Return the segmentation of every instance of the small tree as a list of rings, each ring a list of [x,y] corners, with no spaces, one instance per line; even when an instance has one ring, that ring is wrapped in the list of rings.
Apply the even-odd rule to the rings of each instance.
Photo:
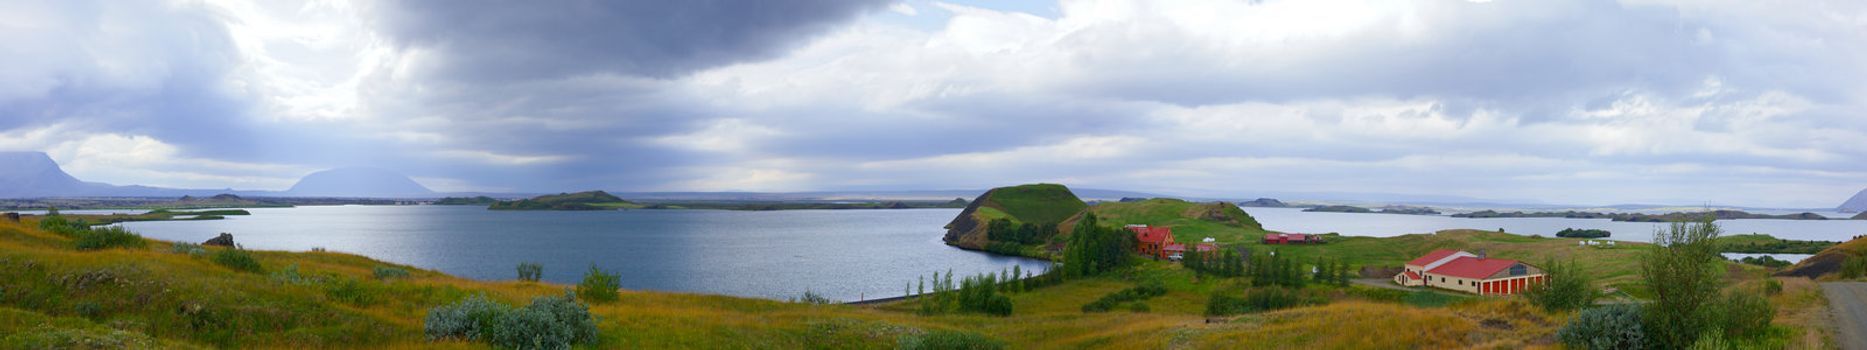
[[[1654,300],[1644,308],[1644,326],[1652,342],[1660,348],[1685,348],[1697,340],[1707,328],[1720,323],[1709,306],[1718,296],[1723,260],[1718,253],[1716,242],[1721,233],[1720,228],[1707,218],[1696,222],[1671,224],[1670,229],[1656,232],[1653,239],[1654,247],[1641,257],[1642,281],[1654,293]]]
[[[619,300],[620,279],[619,275],[606,273],[592,263],[590,269],[582,281],[577,285],[575,295],[581,299],[593,303],[607,303]]]
[[[519,280],[523,281],[534,282],[541,280],[542,272],[542,265],[535,263],[527,263],[519,263],[516,268]]]
[[[1545,282],[1532,284],[1521,295],[1532,303],[1549,311],[1566,310],[1575,310],[1592,305],[1599,295],[1593,286],[1593,279],[1590,275],[1580,272],[1575,262],[1560,263],[1552,259],[1544,262]]]

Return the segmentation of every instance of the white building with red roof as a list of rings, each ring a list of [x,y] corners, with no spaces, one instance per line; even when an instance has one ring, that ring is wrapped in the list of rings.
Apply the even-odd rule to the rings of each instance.
[[[1406,286],[1423,286],[1482,295],[1512,295],[1521,292],[1532,284],[1542,282],[1547,278],[1541,269],[1516,260],[1488,258],[1482,255],[1457,250],[1439,249],[1408,262],[1401,273],[1393,277],[1396,283]]]

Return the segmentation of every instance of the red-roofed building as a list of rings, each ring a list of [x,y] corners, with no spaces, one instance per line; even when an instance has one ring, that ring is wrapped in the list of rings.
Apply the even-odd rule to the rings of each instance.
[[[1266,234],[1263,239],[1263,244],[1319,244],[1324,243],[1323,239],[1321,235],[1294,233],[1285,233],[1283,234]]]
[[[1167,249],[1170,245],[1176,244],[1170,227],[1154,227],[1142,225],[1130,225],[1125,228],[1135,233],[1138,242],[1137,247],[1137,253],[1154,257],[1158,259],[1170,259]],[[1182,254],[1185,248],[1182,244],[1178,249]]]
[[[1403,272],[1393,277],[1396,283],[1407,286],[1423,286],[1484,295],[1511,295],[1519,293],[1533,284],[1545,281],[1547,277],[1539,268],[1511,259],[1495,259],[1462,251],[1440,249],[1408,262]]]
[[[1179,243],[1173,243],[1167,245],[1164,249],[1164,253],[1167,259],[1176,261],[1182,259],[1186,251],[1186,245]]]

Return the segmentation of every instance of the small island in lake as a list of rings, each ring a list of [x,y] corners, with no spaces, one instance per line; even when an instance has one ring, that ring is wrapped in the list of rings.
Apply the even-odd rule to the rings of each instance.
[[[1442,213],[1430,208],[1422,207],[1393,207],[1383,208],[1378,211],[1372,209],[1353,206],[1336,205],[1332,206],[1321,206],[1302,210],[1305,212],[1325,212],[1348,213],[1371,213],[1394,214],[1417,215],[1438,215]]]
[[[1813,213],[1786,214],[1782,215],[1758,214],[1734,210],[1717,210],[1705,212],[1676,212],[1664,214],[1624,213],[1605,213],[1570,211],[1554,212],[1499,212],[1491,210],[1484,210],[1475,212],[1450,215],[1454,217],[1465,218],[1563,218],[1586,219],[1609,219],[1622,222],[1682,222],[1697,221],[1709,217],[1716,220],[1749,219],[1817,220],[1829,220],[1824,216]]]
[[[545,195],[532,198],[514,201],[497,201],[488,206],[488,210],[605,210],[642,208],[642,205],[628,201],[602,191],[588,191],[573,193],[563,193],[552,195]]]

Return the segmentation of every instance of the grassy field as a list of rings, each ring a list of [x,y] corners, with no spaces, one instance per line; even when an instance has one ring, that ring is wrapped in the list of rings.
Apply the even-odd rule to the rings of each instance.
[[[1567,314],[1548,314],[1510,298],[1462,298],[1442,307],[1421,307],[1364,297],[1367,287],[1308,286],[1305,292],[1327,297],[1328,304],[1209,320],[1202,314],[1209,294],[1241,289],[1242,279],[1197,278],[1174,262],[1142,261],[1132,268],[1011,295],[1017,311],[1010,317],[958,314],[927,316],[915,314],[913,300],[877,305],[815,305],[735,297],[623,290],[620,302],[593,306],[603,348],[756,348],[893,349],[901,339],[940,330],[979,334],[1021,349],[1146,348],[1301,348],[1332,349],[1397,348],[1533,348],[1553,346],[1553,334]],[[425,341],[422,330],[426,310],[480,293],[513,305],[537,296],[561,294],[569,286],[515,281],[474,281],[344,253],[252,251],[265,273],[243,272],[213,263],[210,259],[171,252],[170,243],[151,240],[147,248],[76,251],[68,238],[34,229],[30,220],[24,224],[0,222],[0,348],[486,348],[485,344]],[[1404,261],[1413,251],[1438,247],[1488,247],[1494,256],[1525,258],[1567,256],[1586,261],[1608,260],[1600,269],[1621,266],[1637,248],[1559,251],[1573,246],[1573,240],[1532,238],[1473,231],[1380,239],[1349,238],[1327,246],[1283,247],[1286,254],[1336,254],[1362,262]],[[1819,328],[1819,303],[1808,298],[1811,283],[1789,283],[1782,296],[1779,322],[1801,330]],[[1144,283],[1159,283],[1168,293],[1143,301],[1149,311],[1081,312],[1081,306],[1105,295]],[[377,268],[406,269],[409,277],[378,279],[371,274]],[[1822,345],[1822,332],[1803,336]]]
[[[1275,252],[1304,261],[1314,261],[1320,258],[1341,260],[1353,266],[1401,267],[1406,262],[1437,249],[1458,249],[1476,253],[1482,250],[1491,257],[1521,260],[1536,265],[1548,260],[1573,261],[1579,264],[1584,272],[1592,274],[1605,286],[1636,293],[1644,289],[1637,286],[1638,256],[1650,244],[1631,242],[1618,242],[1616,247],[1578,246],[1583,239],[1535,237],[1481,230],[1446,230],[1429,234],[1414,234],[1391,237],[1331,236],[1326,244],[1312,245],[1267,245],[1256,241],[1243,244],[1257,253]]]
[[[1259,240],[1266,231],[1258,221],[1234,205],[1225,202],[1205,203],[1196,203],[1175,199],[1151,199],[1137,202],[1105,202],[1088,208],[1087,212],[1095,214],[1103,225],[1118,225],[1141,224],[1172,227],[1177,242],[1198,242],[1204,238],[1211,237],[1221,243],[1237,243]],[[1066,233],[1076,219],[1072,218],[1071,225],[1064,225]]]
[[[993,189],[982,207],[991,207],[1020,223],[1057,223],[1067,219],[1083,209],[1086,205],[1064,186],[1055,184],[1030,184],[997,188]]]

